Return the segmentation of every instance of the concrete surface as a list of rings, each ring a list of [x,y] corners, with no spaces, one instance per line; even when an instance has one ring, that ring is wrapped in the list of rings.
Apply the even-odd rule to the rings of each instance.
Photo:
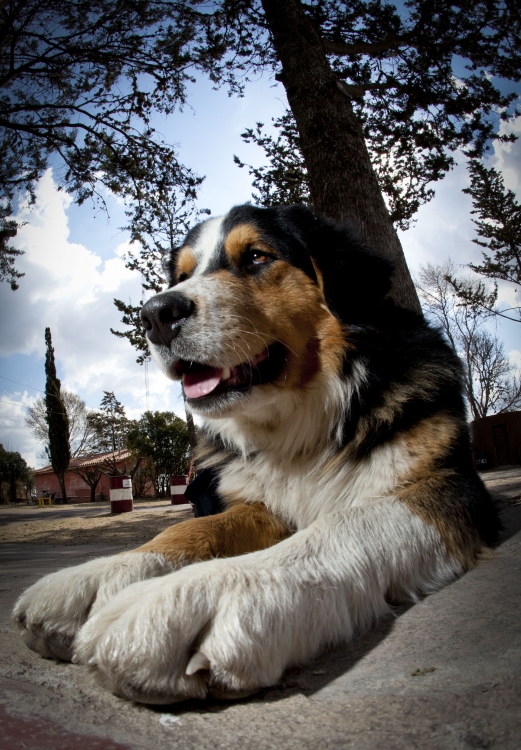
[[[155,709],[125,702],[99,689],[86,668],[43,660],[25,648],[9,622],[10,609],[19,593],[45,573],[101,555],[118,551],[121,547],[94,545],[68,547],[31,544],[3,544],[0,551],[0,749],[62,750],[174,749],[227,748],[245,750],[338,748],[402,750],[410,748],[451,750],[477,748],[516,750],[521,746],[521,473],[520,467],[486,474],[484,478],[500,502],[505,525],[504,540],[493,560],[482,565],[452,585],[403,611],[348,646],[329,652],[310,665],[289,671],[277,686],[238,703],[194,702]]]

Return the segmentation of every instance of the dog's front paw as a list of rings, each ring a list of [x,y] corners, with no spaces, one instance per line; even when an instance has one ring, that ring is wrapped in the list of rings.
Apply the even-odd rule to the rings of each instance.
[[[28,647],[46,657],[71,660],[74,637],[88,617],[102,607],[123,588],[137,581],[171,572],[172,566],[159,554],[127,553],[111,557],[101,558],[48,575],[26,590],[18,600],[13,611],[13,620],[19,628]]]
[[[273,586],[273,581],[264,581],[257,571],[243,569],[232,560],[214,560],[195,565],[159,579],[135,584],[123,591],[88,621],[77,636],[74,661],[88,664],[96,670],[99,681],[118,695],[143,703],[169,703],[190,698],[205,698],[208,694],[229,698],[243,697],[276,682],[291,656],[291,608],[285,619],[276,596],[264,596]],[[291,604],[288,597],[284,604]]]

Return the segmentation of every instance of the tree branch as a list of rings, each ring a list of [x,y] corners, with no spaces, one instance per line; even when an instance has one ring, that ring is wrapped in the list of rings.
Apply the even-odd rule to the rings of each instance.
[[[325,51],[339,56],[348,55],[366,54],[370,56],[377,56],[382,53],[392,49],[396,49],[400,46],[404,44],[410,43],[410,36],[405,36],[401,37],[394,37],[376,42],[357,42],[350,44],[342,42],[333,42],[326,39],[322,39]]]

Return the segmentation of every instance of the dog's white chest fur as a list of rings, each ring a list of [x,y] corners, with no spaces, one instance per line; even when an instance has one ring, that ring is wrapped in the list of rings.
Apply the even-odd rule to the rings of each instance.
[[[276,514],[281,516],[298,529],[303,529],[320,517],[331,512],[346,510],[351,507],[368,505],[373,501],[391,495],[401,475],[405,474],[410,462],[409,456],[401,444],[392,444],[376,449],[368,459],[358,462],[348,461],[339,466],[326,449],[319,456],[297,458],[285,463],[274,453],[266,451],[254,457],[238,458],[231,462],[221,480],[219,488],[224,496],[240,496],[247,502],[263,502]]]

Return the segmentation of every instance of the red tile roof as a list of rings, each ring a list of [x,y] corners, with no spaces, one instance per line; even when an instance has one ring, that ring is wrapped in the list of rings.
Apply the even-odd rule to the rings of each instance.
[[[102,463],[107,460],[113,460],[117,462],[126,460],[131,456],[131,452],[127,449],[121,449],[114,452],[111,451],[100,454],[93,454],[71,459],[68,469],[68,471],[81,467],[93,466]],[[33,471],[34,475],[54,473],[52,465],[49,465]]]

